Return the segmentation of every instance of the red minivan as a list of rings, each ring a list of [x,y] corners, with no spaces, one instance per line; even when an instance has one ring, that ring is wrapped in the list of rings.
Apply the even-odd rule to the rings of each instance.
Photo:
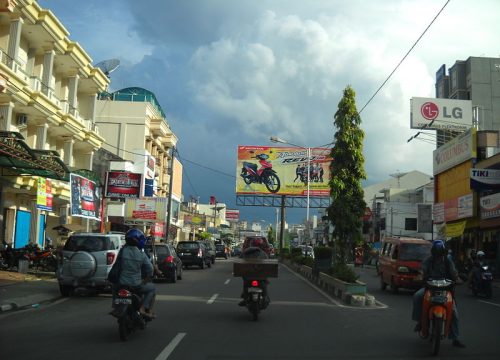
[[[400,288],[417,289],[423,286],[422,272],[422,261],[431,255],[431,241],[417,238],[405,237],[385,237],[382,242],[382,246],[379,258],[379,270],[381,289],[384,290],[388,284],[395,293]]]

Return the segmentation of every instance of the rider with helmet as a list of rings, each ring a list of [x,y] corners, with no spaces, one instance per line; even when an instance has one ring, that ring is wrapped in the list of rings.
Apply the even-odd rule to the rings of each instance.
[[[426,281],[429,279],[450,279],[456,282],[458,281],[458,273],[452,260],[447,256],[447,251],[443,240],[434,240],[432,243],[431,252],[431,256],[424,260],[422,264],[423,276],[423,280]],[[421,331],[421,326],[420,322],[421,316],[423,299],[425,288],[420,288],[413,296],[413,304],[412,319],[417,322],[414,331]],[[449,338],[453,340],[452,345],[458,347],[466,347],[458,338],[459,333],[458,324],[458,313],[455,301],[453,301],[453,313]]]
[[[469,278],[469,285],[471,286],[474,281],[477,285],[481,280],[481,267],[482,267],[485,260],[485,255],[484,251],[480,250],[476,252],[474,260],[472,266],[471,274]]]
[[[126,244],[121,251],[121,271],[119,279],[118,286],[123,285],[131,287],[134,292],[142,295],[143,301],[140,312],[145,316],[154,317],[152,310],[155,298],[155,286],[150,282],[144,283],[142,278],[151,278],[153,274],[153,266],[150,259],[142,250],[146,243],[147,239],[141,230],[133,228],[127,231],[125,236]]]
[[[265,238],[259,237],[251,237],[249,241],[245,241],[242,252],[241,258],[246,259],[268,259],[270,252],[270,248]],[[247,298],[250,279],[243,277],[243,291],[241,295],[242,299],[238,305],[241,306],[246,306],[247,302]],[[263,292],[262,294],[265,300],[266,298],[265,304],[266,308],[269,303],[269,299],[267,289],[268,280],[264,279],[262,281],[263,287],[262,285]]]

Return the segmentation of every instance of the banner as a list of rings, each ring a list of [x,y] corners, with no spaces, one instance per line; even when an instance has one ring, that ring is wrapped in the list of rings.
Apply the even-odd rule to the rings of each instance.
[[[330,164],[332,160],[330,156],[331,149],[322,148],[277,147],[261,146],[238,146],[236,178],[236,194],[247,194],[284,195],[306,197],[309,186],[309,196],[318,197],[327,197],[331,194],[328,183],[330,179]]]
[[[460,222],[449,224],[447,223],[445,228],[446,236],[451,238],[456,237],[458,237],[462,235],[464,231],[466,223],[466,221],[460,221]]]
[[[53,197],[51,189],[51,183],[50,179],[39,177],[37,180],[37,200],[36,207],[41,210],[52,211],[52,205]]]
[[[480,219],[488,219],[498,217],[500,217],[500,193],[496,193],[491,195],[485,196],[480,198]]]
[[[108,171],[106,174],[106,178],[105,197],[112,198],[124,198],[131,197],[138,198],[140,194],[141,181],[142,175],[140,174],[126,172]]]
[[[194,215],[184,215],[184,224],[187,225],[196,225],[205,224],[206,222],[206,216],[203,214],[196,214]]]
[[[163,223],[165,222],[167,206],[167,198],[159,197],[143,197],[138,199],[132,198],[126,198],[125,209],[125,221],[131,222],[154,223]]]
[[[476,135],[477,131],[473,128],[457,136],[433,151],[433,174],[435,175],[440,173],[466,161],[477,157]]]
[[[70,174],[71,192],[71,211],[70,215],[73,216],[82,217],[96,220],[100,220],[100,205],[101,201],[100,190],[93,181],[78,175],[72,173]]]

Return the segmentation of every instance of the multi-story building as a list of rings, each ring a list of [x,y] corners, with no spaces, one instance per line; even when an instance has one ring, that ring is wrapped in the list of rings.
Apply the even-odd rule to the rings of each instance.
[[[91,169],[95,151],[100,148],[104,140],[94,122],[97,94],[107,89],[109,80],[101,70],[93,66],[91,58],[78,43],[70,40],[68,31],[50,11],[42,8],[33,0],[0,1],[0,92],[0,119],[2,167],[0,205],[0,238],[19,247],[30,241],[43,245],[46,235],[57,236],[51,228],[66,222],[70,200],[69,169]],[[39,177],[52,178],[51,186],[52,206],[43,210],[37,207],[37,181]],[[93,225],[84,220],[87,229]],[[72,220],[81,223],[81,218]]]
[[[103,92],[99,96],[96,106],[96,123],[99,127],[101,135],[106,139],[102,144],[102,148],[132,164],[128,170],[142,175],[141,196],[171,198],[170,217],[170,224],[178,230],[182,225],[181,220],[178,216],[182,199],[182,164],[174,157],[174,151],[178,140],[170,128],[165,115],[155,95],[150,91],[136,87],[132,87],[119,90],[112,93]],[[113,202],[108,208],[114,215],[123,214],[123,204]],[[109,170],[125,171],[124,167]],[[122,209],[117,211],[116,207]]]
[[[500,213],[491,210],[500,206],[500,197],[497,192],[500,181],[496,179],[494,171],[482,178],[488,181],[477,188],[472,180],[481,180],[481,176],[473,178],[473,169],[500,170],[500,144],[499,140],[500,120],[500,58],[470,57],[466,60],[457,60],[446,75],[445,64],[436,72],[436,97],[467,100],[471,100],[474,112],[473,129],[450,140],[446,138],[446,132],[438,131],[436,155],[446,154],[446,163],[434,164],[435,192],[435,208],[434,221],[442,225],[443,233],[448,239],[459,263],[465,260],[472,249],[484,249],[489,260],[495,262],[497,269],[500,262]],[[463,149],[458,152],[453,149]]]

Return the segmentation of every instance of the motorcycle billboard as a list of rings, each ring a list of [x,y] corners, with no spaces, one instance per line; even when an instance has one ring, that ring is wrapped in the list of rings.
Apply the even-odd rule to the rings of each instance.
[[[241,195],[257,194],[270,195],[284,195],[302,197],[306,196],[309,187],[309,196],[320,197],[326,197],[330,195],[329,181],[330,177],[331,149],[325,148],[310,148],[258,146],[238,146],[236,178],[236,194]],[[307,157],[310,151],[310,158]],[[307,176],[309,168],[309,177]]]

